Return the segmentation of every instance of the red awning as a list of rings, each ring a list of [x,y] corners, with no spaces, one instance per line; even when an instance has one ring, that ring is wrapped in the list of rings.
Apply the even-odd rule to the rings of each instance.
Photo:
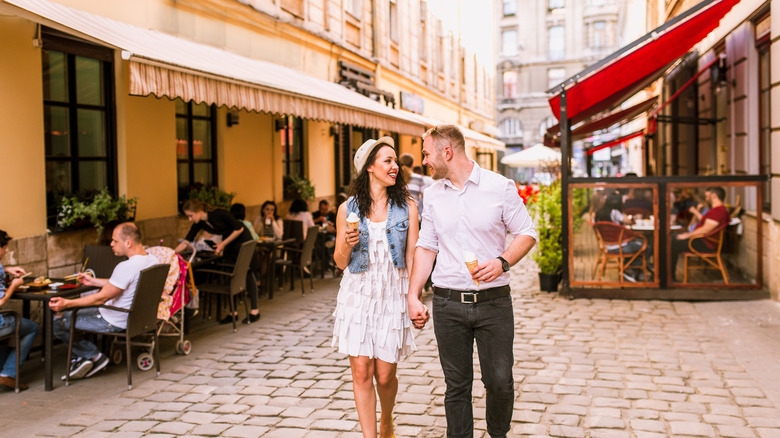
[[[570,79],[565,87],[567,92],[567,116],[573,124],[620,104],[639,90],[642,84],[652,77],[660,77],[669,65],[688,51],[718,26],[721,19],[740,0],[705,0],[656,29]],[[560,92],[548,100],[553,113],[560,120]]]
[[[629,121],[641,114],[647,111],[657,102],[658,96],[654,96],[646,100],[623,110],[617,111],[595,120],[586,123],[572,131],[572,140],[574,141],[586,138],[593,132],[603,130],[623,121]],[[545,137],[550,137],[556,144],[559,143],[558,137],[560,130],[560,124],[556,124],[547,130]]]
[[[584,151],[590,155],[599,150],[611,147],[622,143],[637,137],[644,135],[644,131],[640,131],[627,135],[606,143],[590,148]]]

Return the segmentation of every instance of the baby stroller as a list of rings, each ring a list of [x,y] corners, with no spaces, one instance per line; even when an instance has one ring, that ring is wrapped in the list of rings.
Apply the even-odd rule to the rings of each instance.
[[[189,355],[193,349],[190,340],[184,339],[185,329],[185,307],[193,298],[197,292],[195,288],[190,267],[190,263],[174,252],[172,248],[160,246],[146,248],[147,253],[153,255],[162,263],[170,264],[170,268],[158,309],[158,326],[157,331],[158,337],[179,337],[175,347],[178,354]],[[146,348],[137,358],[137,365],[140,370],[145,371],[152,369],[154,365],[154,359],[152,353],[154,347],[153,342],[136,344]],[[113,363],[118,364],[122,362],[124,353],[122,348],[112,348],[110,357]]]

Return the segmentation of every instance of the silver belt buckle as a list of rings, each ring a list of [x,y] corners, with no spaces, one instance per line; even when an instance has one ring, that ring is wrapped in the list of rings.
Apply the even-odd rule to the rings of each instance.
[[[466,292],[461,292],[461,303],[477,303],[477,295],[476,293]],[[471,297],[471,301],[467,300],[467,297]]]

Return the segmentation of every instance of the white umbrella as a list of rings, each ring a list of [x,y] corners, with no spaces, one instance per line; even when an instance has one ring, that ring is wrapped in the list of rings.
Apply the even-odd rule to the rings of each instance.
[[[500,160],[502,164],[512,167],[520,167],[533,168],[546,167],[551,165],[560,164],[561,160],[561,153],[542,144],[537,144],[531,147],[504,157]]]

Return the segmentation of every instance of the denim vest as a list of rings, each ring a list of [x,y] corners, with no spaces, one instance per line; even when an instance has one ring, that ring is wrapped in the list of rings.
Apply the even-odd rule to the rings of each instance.
[[[409,223],[408,207],[406,203],[401,207],[396,206],[390,202],[386,224],[387,239],[392,260],[395,268],[401,269],[405,268],[405,261],[407,238]],[[364,272],[367,268],[369,259],[368,252],[368,219],[363,216],[360,220],[358,228],[359,232],[359,243],[353,247],[349,265],[349,269],[350,273]],[[347,215],[353,212],[359,215],[359,209],[354,197],[350,197],[347,201]]]

